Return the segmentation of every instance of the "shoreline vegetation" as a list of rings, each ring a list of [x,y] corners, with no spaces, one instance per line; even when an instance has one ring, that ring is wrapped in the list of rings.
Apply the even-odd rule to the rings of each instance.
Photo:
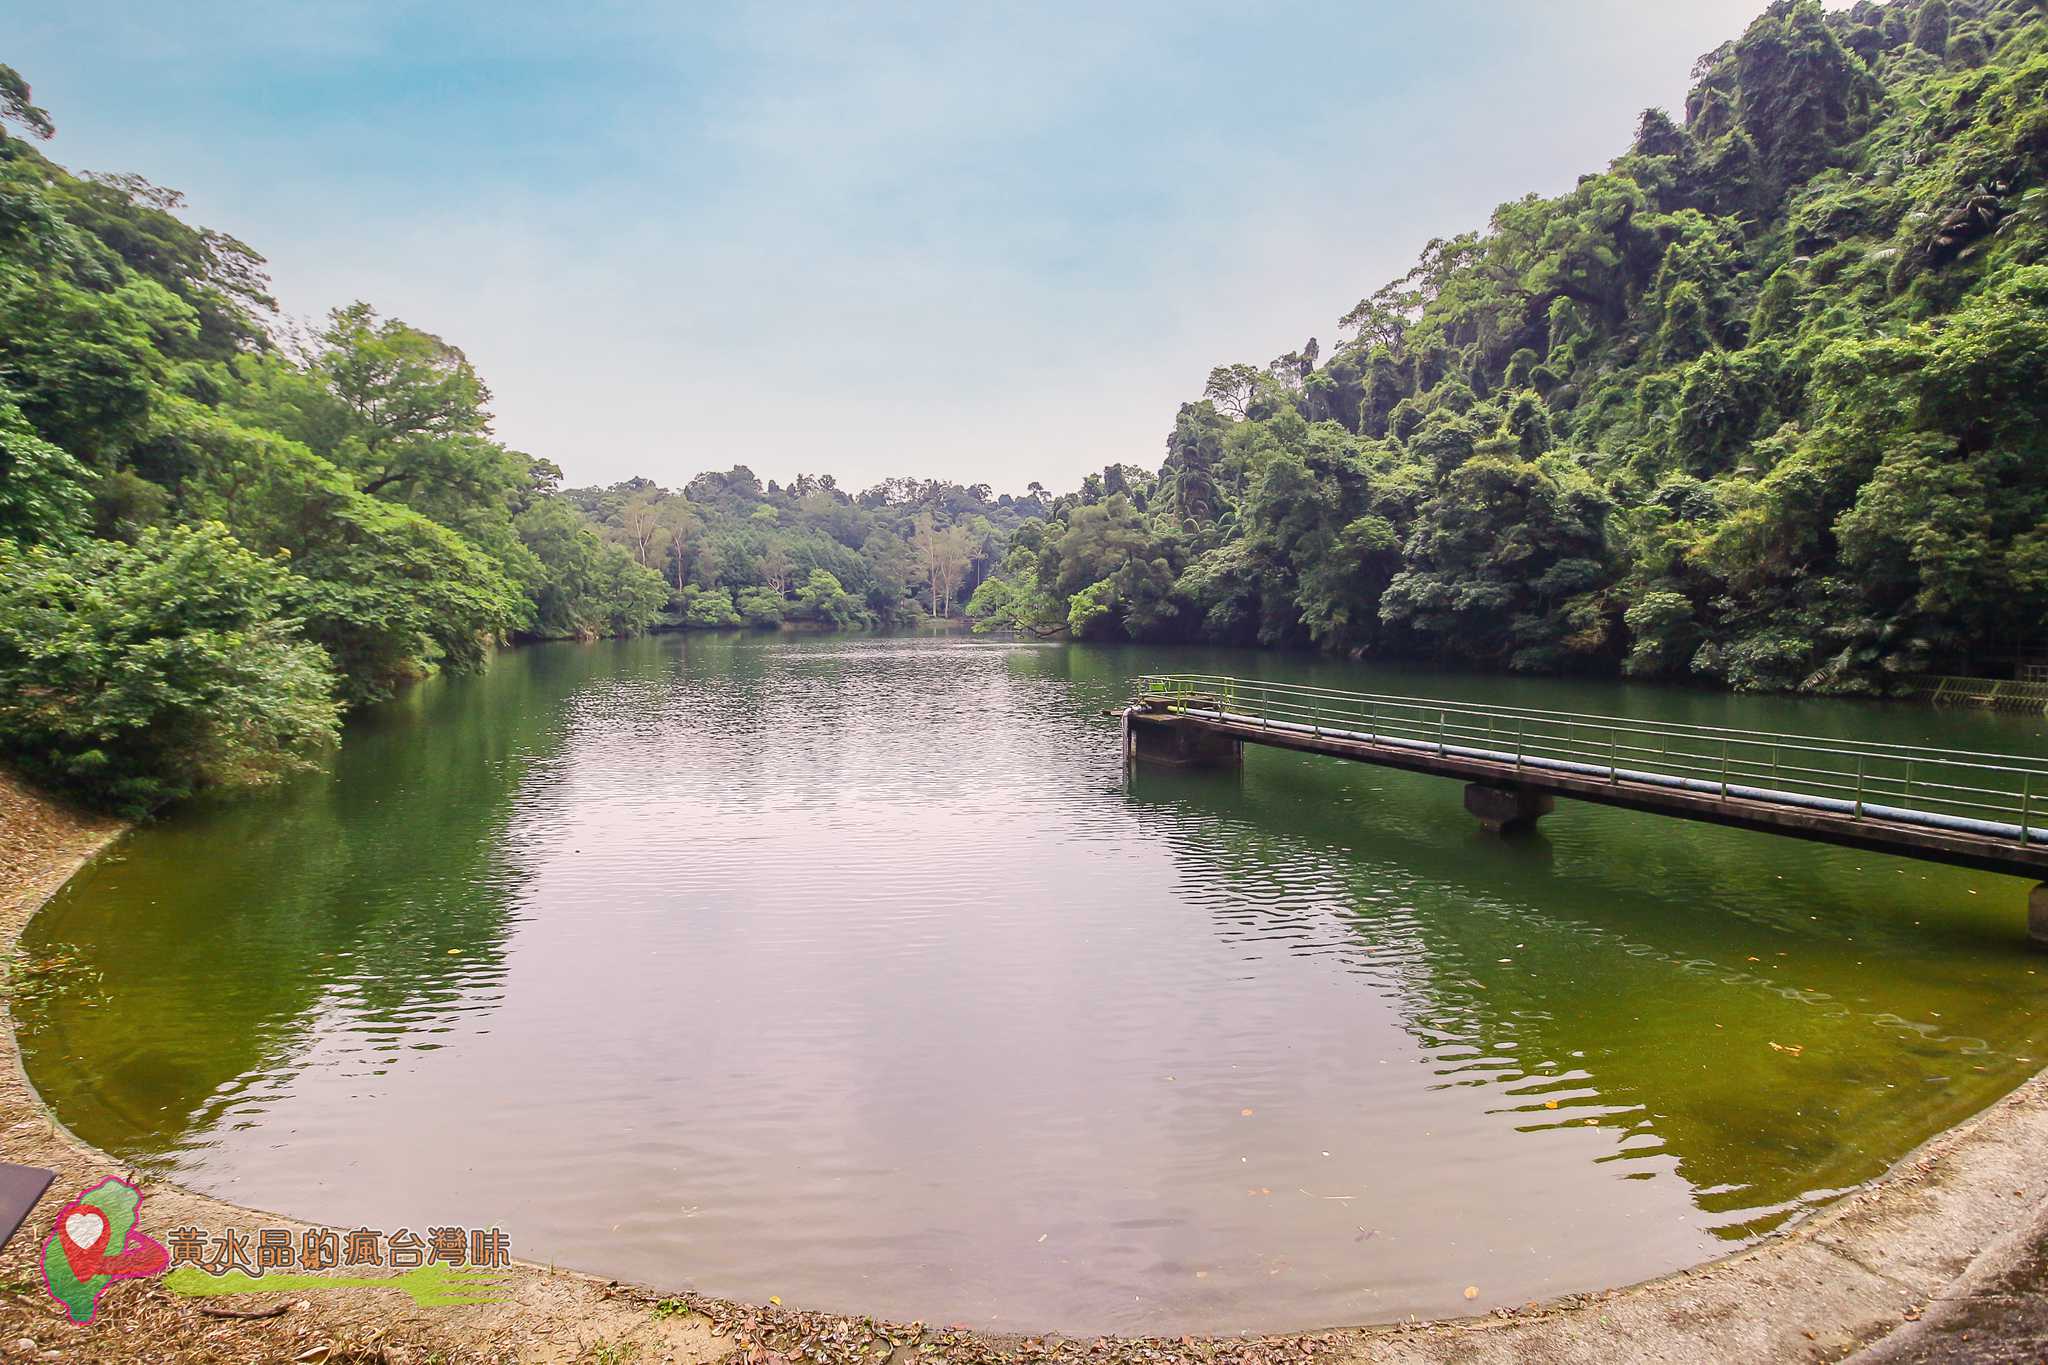
[[[1700,58],[1681,119],[1649,109],[1624,152],[1564,194],[1505,202],[1484,229],[1430,242],[1413,269],[1350,307],[1327,349],[1315,340],[1266,364],[1221,364],[1173,418],[1161,466],[1115,463],[1064,494],[898,477],[854,493],[822,474],[776,483],[739,466],[670,489],[643,478],[587,489],[493,436],[489,389],[457,345],[356,301],[311,328],[280,318],[255,249],[181,218],[179,195],[132,174],[70,173],[41,152],[57,129],[21,74],[0,64],[0,754],[51,787],[111,810],[144,811],[203,787],[269,781],[335,743],[342,715],[436,669],[475,669],[495,642],[793,622],[828,628],[956,616],[1038,638],[1251,644],[1499,670],[1682,679],[1725,688],[1881,695],[1919,674],[2006,676],[2048,657],[2048,18],[2038,0],[1867,0],[1829,12],[1814,0],[1776,0],[1742,35]]]
[[[1605,1365],[1642,1360],[1837,1360],[1874,1345],[1878,1359],[1984,1357],[2007,1334],[2032,1330],[2022,1304],[2045,1289],[2034,1242],[2048,1233],[2048,1071],[1904,1157],[1886,1173],[1734,1254],[1639,1285],[1577,1293],[1476,1317],[1231,1336],[1106,1337],[984,1332],[964,1325],[883,1322],[866,1316],[641,1286],[521,1260],[507,1272],[500,1303],[423,1309],[401,1294],[295,1291],[237,1299],[225,1317],[211,1300],[178,1297],[151,1278],[111,1285],[90,1324],[72,1324],[41,1291],[38,1264],[48,1219],[76,1191],[113,1174],[134,1181],[145,1194],[139,1226],[163,1241],[176,1226],[306,1229],[288,1215],[249,1209],[138,1172],[66,1131],[31,1087],[21,1063],[10,1009],[0,1036],[0,1157],[57,1170],[57,1181],[0,1256],[0,1350],[15,1358],[114,1364],[146,1357],[205,1365],[504,1365],[730,1364],[872,1365],[883,1360],[990,1365],[1430,1365],[1571,1361]],[[0,770],[0,950],[9,965],[2,1004],[22,988],[21,932],[70,876],[120,838],[125,822],[62,805]]]

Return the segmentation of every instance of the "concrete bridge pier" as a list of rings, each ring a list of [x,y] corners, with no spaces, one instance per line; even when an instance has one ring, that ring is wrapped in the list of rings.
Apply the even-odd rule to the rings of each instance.
[[[2028,935],[2031,946],[2048,952],[2048,883],[2041,883],[2033,887],[2029,896]]]
[[[1550,793],[1522,787],[1497,786],[1472,782],[1464,788],[1464,804],[1467,811],[1477,818],[1487,832],[1495,834],[1513,833],[1533,829],[1538,818],[1554,810],[1554,798]]]
[[[1131,757],[1143,762],[1180,767],[1236,767],[1242,763],[1242,742],[1235,737],[1178,717],[1141,714],[1131,715]]]

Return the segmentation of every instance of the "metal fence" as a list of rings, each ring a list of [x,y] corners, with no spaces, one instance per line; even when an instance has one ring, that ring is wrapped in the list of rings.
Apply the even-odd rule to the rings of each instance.
[[[2036,845],[2048,842],[2048,758],[1919,747],[1576,713],[1361,693],[1211,675],[1147,675],[1136,680],[1135,701],[1144,706],[1256,727],[1512,765],[1520,769],[1651,785],[1732,799],[1772,802],[1864,819],[1886,820]]]
[[[1997,709],[2048,712],[2048,668],[2040,678],[1994,679],[1962,677],[1929,677],[1918,679],[1914,696],[1938,705],[1972,705]]]

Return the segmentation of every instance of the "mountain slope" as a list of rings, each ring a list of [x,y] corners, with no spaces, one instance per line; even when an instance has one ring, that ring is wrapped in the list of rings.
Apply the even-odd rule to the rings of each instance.
[[[1181,408],[1159,473],[1114,467],[1021,539],[978,605],[988,622],[1091,635],[1316,645],[1534,670],[1576,668],[1713,679],[1738,687],[1868,690],[1903,672],[2000,668],[2048,640],[2048,18],[2038,0],[1898,0],[1827,13],[1813,0],[1783,0],[1697,65],[1683,123],[1649,110],[1627,151],[1565,195],[1504,203],[1484,231],[1429,243],[1416,267],[1345,314],[1340,345],[1212,371],[1203,400]]]

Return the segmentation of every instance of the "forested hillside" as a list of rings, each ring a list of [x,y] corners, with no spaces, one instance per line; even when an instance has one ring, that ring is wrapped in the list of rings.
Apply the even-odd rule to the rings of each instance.
[[[1485,230],[1429,243],[1415,269],[1356,303],[1326,353],[1314,341],[1265,365],[1225,364],[1175,419],[1162,469],[1109,468],[1043,526],[1028,526],[970,607],[988,625],[1089,637],[1298,645],[1525,670],[1595,670],[1774,689],[1877,690],[1904,672],[1997,670],[2048,648],[2048,20],[2041,0],[1897,0],[1826,12],[1813,0],[1784,0],[1697,65],[1683,123],[1652,109],[1624,154],[1562,196],[1503,203]]]
[[[706,472],[675,492],[639,477],[608,488],[577,488],[563,494],[643,566],[662,572],[674,591],[664,622],[687,628],[770,627],[789,622],[834,626],[903,625],[923,617],[953,615],[987,575],[1019,524],[1046,516],[1052,504],[1035,482],[1023,498],[995,494],[986,484],[968,485],[895,477],[853,496],[840,489],[832,476],[800,476],[784,488],[741,465],[723,473]]]
[[[457,347],[358,302],[306,330],[280,320],[254,250],[180,218],[178,196],[131,175],[72,175],[42,154],[55,129],[18,74],[0,65],[0,754],[41,779],[116,806],[145,807],[209,783],[262,780],[334,741],[342,714],[435,669],[477,668],[496,642],[680,627],[891,624],[966,607],[982,627],[1091,639],[1204,640],[1422,658],[1517,670],[1621,672],[1753,688],[1871,691],[1921,671],[1999,671],[2048,647],[2048,0],[1867,0],[1846,11],[1783,0],[1698,65],[1682,122],[1650,110],[1624,154],[1562,196],[1504,203],[1485,230],[1429,243],[1416,267],[1346,312],[1336,344],[1219,368],[1174,419],[1159,471],[1119,463],[1062,497],[898,478],[856,495],[811,475],[780,487],[738,467],[669,491],[647,480],[564,491],[557,467],[494,438],[486,385]],[[1332,298],[1356,294],[1335,259]]]
[[[1044,506],[947,484],[895,479],[854,499],[823,478],[763,488],[746,469],[702,477],[675,496],[641,480],[617,489],[561,492],[559,468],[493,438],[487,388],[459,348],[359,303],[337,310],[307,336],[277,317],[260,256],[239,240],[183,222],[178,196],[131,175],[71,175],[38,150],[56,131],[17,72],[0,65],[0,753],[43,781],[121,808],[144,808],[207,784],[262,781],[333,742],[343,713],[436,669],[475,669],[501,640],[629,634],[661,624],[891,623],[956,605],[999,554],[1001,533]]]

